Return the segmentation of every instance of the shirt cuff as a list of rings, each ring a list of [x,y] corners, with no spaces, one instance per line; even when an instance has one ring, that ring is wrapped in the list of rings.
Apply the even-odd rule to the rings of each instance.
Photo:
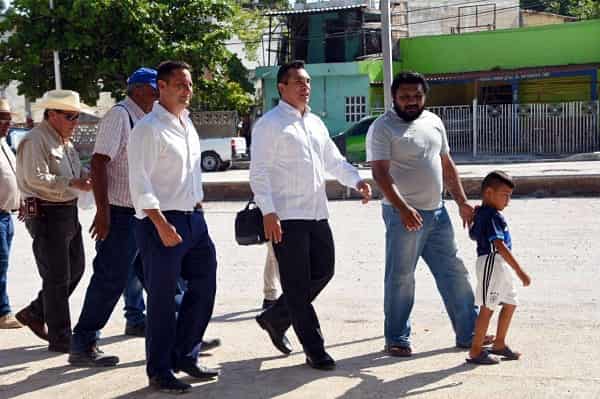
[[[152,193],[141,194],[137,199],[136,203],[136,207],[138,210],[151,209],[160,209],[160,203],[157,197]]]
[[[274,213],[276,212],[275,208],[270,198],[259,199],[255,198],[255,202],[256,202],[263,215]]]

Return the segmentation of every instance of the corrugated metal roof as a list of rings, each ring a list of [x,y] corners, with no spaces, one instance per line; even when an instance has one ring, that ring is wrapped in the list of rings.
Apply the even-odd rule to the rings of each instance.
[[[356,5],[338,6],[327,7],[317,8],[311,8],[299,10],[275,11],[266,13],[263,15],[268,16],[287,15],[304,14],[319,13],[335,11],[354,9],[363,8],[369,7],[365,4],[354,4]]]

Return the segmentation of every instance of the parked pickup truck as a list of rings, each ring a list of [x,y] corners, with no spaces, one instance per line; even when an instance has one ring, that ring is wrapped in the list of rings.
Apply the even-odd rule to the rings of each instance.
[[[247,157],[247,148],[245,138],[241,137],[206,138],[200,138],[201,152],[201,162],[202,170],[207,172],[220,171],[228,169],[232,163]]]

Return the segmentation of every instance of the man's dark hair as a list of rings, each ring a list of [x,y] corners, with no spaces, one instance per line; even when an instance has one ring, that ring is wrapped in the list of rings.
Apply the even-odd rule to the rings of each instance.
[[[415,72],[409,71],[407,72],[401,72],[396,75],[392,83],[391,89],[391,93],[393,97],[394,97],[400,85],[405,84],[421,84],[425,95],[429,90],[429,86],[425,78],[422,74]]]
[[[191,71],[191,66],[185,62],[179,61],[168,60],[160,63],[157,68],[157,80],[168,81],[172,74],[174,70],[185,69]]]
[[[277,83],[287,83],[288,75],[288,71],[291,69],[305,69],[305,65],[304,61],[300,60],[295,60],[291,62],[283,65],[279,68],[279,69],[277,73]]]
[[[483,193],[487,188],[491,188],[495,190],[504,185],[509,187],[514,190],[515,184],[511,176],[505,172],[498,170],[496,170],[489,173],[483,180],[481,186],[481,192]]]

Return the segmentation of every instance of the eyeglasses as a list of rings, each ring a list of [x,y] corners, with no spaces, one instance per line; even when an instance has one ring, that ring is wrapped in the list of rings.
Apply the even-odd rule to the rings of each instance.
[[[78,120],[80,116],[80,113],[72,113],[60,110],[52,110],[55,112],[59,114],[63,115],[66,120],[72,122]]]

